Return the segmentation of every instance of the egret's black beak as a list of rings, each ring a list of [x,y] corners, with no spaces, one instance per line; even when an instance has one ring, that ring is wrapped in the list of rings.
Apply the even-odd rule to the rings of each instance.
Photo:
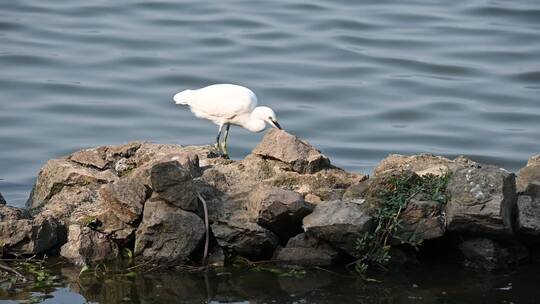
[[[279,123],[276,121],[272,119],[271,121],[274,126],[275,127],[281,130],[282,130],[282,129]]]

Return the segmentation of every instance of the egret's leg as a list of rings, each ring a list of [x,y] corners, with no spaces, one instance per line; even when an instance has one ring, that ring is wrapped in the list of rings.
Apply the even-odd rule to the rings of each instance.
[[[230,124],[226,124],[226,127],[224,137],[222,151],[223,149],[224,157],[228,157],[227,143],[229,132]]]
[[[219,125],[219,128],[218,133],[216,139],[215,147],[218,151],[220,148],[220,144],[219,140],[220,142],[221,133],[223,128],[223,124]]]

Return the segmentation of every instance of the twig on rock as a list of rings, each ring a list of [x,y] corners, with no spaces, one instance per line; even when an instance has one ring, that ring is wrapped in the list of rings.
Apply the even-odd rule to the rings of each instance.
[[[19,277],[25,282],[27,281],[26,277],[22,274],[16,270],[4,264],[0,263],[0,270],[1,270],[12,273]]]
[[[205,230],[205,244],[202,262],[203,265],[206,265],[208,255],[209,245],[209,220],[207,204],[205,200],[197,190],[196,192],[199,199],[202,203],[204,212]]]

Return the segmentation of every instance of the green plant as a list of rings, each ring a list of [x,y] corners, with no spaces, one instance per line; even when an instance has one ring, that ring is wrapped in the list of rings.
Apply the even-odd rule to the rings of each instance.
[[[389,175],[383,178],[378,186],[375,197],[376,205],[374,216],[375,228],[371,233],[365,232],[356,240],[355,247],[360,252],[360,258],[354,263],[356,272],[364,276],[370,266],[375,265],[383,267],[391,260],[390,251],[393,242],[397,241],[411,245],[417,248],[422,243],[412,236],[406,240],[400,239],[398,233],[402,223],[400,216],[405,209],[412,198],[419,197],[424,200],[430,200],[445,204],[448,200],[446,189],[450,175],[437,176],[429,174],[419,176],[410,172],[401,172],[403,173]]]

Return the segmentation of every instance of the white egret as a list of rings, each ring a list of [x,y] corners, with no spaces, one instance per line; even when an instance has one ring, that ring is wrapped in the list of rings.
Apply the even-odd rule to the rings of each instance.
[[[262,132],[266,127],[266,123],[276,128],[281,129],[274,112],[271,108],[263,106],[256,107],[257,103],[257,96],[249,89],[242,86],[231,84],[216,84],[195,90],[185,90],[178,93],[173,96],[175,103],[181,105],[188,105],[192,113],[197,117],[206,119],[211,121],[218,125],[219,129],[216,140],[216,149],[220,149],[224,157],[228,156],[227,147],[227,143],[230,125],[235,125],[240,126],[252,132]],[[224,126],[225,128],[225,134],[222,142],[220,145],[220,138]]]

